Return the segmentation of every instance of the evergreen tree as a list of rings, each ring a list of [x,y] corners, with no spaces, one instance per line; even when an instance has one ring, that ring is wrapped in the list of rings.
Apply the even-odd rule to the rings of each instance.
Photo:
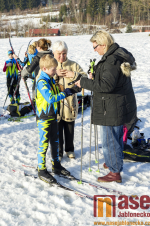
[[[62,21],[64,16],[67,16],[67,6],[65,4],[61,6],[59,14],[59,21]]]
[[[0,10],[2,13],[5,9],[5,1],[4,0],[0,0]]]
[[[87,7],[87,11],[90,15],[93,21],[94,19],[94,18],[98,13],[98,0],[90,0],[88,6]]]
[[[126,31],[126,33],[131,33],[132,32],[132,28],[131,23],[128,23]]]
[[[37,8],[41,3],[41,1],[39,0],[32,0],[32,6],[33,8]]]
[[[18,0],[18,8],[19,6],[20,10],[24,10],[25,9],[23,3],[24,3],[23,0]]]
[[[19,1],[18,0],[14,0],[14,7],[15,9],[19,8]]]
[[[27,3],[27,8],[32,9],[33,7],[33,1],[32,0],[28,0]]]
[[[7,10],[8,12],[11,8],[11,3],[10,5],[11,0],[5,0],[5,7]]]
[[[104,16],[105,14],[105,8],[106,0],[103,0],[99,1],[99,8],[98,6],[100,14]]]
[[[27,8],[27,1],[26,0],[22,0],[23,11],[24,10]]]
[[[87,17],[86,19],[87,11],[87,0],[81,0],[79,6],[80,13],[81,11],[83,14],[83,22],[86,22]]]
[[[132,11],[131,6],[131,0],[122,0],[122,13],[123,17],[129,17],[131,14],[131,9]]]

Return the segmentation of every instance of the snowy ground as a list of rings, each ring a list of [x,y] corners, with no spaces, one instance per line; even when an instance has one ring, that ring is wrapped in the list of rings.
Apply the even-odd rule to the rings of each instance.
[[[2,17],[2,22],[6,20],[6,22],[5,26],[7,27],[11,24],[12,27],[15,27],[16,23],[16,19],[19,26],[29,25],[28,24],[30,23],[30,27],[31,25],[36,28],[40,26],[41,25],[40,22],[41,17],[44,17],[48,15],[51,17],[57,17],[59,15],[59,11],[55,12],[42,13],[34,14],[19,15],[15,16],[17,15],[10,16],[6,16],[4,13]],[[57,28],[62,25],[60,24],[62,23],[50,23],[52,28]]]
[[[25,226],[30,225],[34,226],[57,225],[65,226],[90,225],[94,225],[95,221],[121,220],[132,221],[148,221],[148,217],[118,218],[94,218],[93,213],[93,203],[91,200],[79,198],[74,194],[61,189],[51,188],[44,182],[23,176],[23,170],[28,172],[37,173],[32,169],[23,168],[22,164],[37,166],[38,133],[35,118],[24,119],[22,123],[14,122],[9,122],[5,119],[0,121],[0,226]],[[137,101],[138,111],[138,116],[142,121],[140,124],[140,132],[144,132],[146,138],[150,137],[150,119],[149,114],[150,103],[149,99],[150,93],[150,64],[148,60],[150,59],[150,38],[147,33],[139,33],[135,34],[116,34],[114,37],[117,43],[131,51],[136,59],[138,67],[132,74],[132,81]],[[122,173],[123,184],[112,183],[110,184],[106,183],[101,185],[121,191],[126,194],[149,195],[150,183],[149,163],[131,162],[124,162],[124,169]],[[99,55],[93,51],[91,43],[89,42],[90,36],[77,36],[71,37],[51,37],[52,43],[60,39],[66,41],[69,48],[68,57],[81,65],[86,72],[88,69],[90,59],[95,58],[100,59]],[[95,161],[94,134],[92,138],[92,159],[91,163],[92,169],[91,173],[88,172],[89,162],[89,145],[90,123],[90,107],[84,113],[84,126],[83,169],[83,179],[97,183],[96,180],[99,175],[105,175],[108,171],[103,169],[102,165],[104,160],[101,148],[99,149],[100,157],[100,173],[96,172],[98,166]],[[81,114],[79,114],[75,124],[75,149],[76,159],[72,160],[68,159],[65,154],[61,164],[66,167],[74,176],[80,178],[81,119]],[[2,109],[7,92],[6,85],[6,76],[2,71],[4,62],[7,58],[7,52],[10,48],[8,39],[1,40],[0,45],[1,52],[0,63],[0,91],[1,95],[0,108],[0,114],[4,113]],[[69,182],[63,178],[58,180],[63,184],[92,195],[100,195],[113,194],[104,190],[98,190],[89,186],[79,185],[75,182]],[[17,54],[21,45],[24,44],[21,51],[21,59],[23,59],[25,50],[30,39],[21,38],[19,39],[12,39],[13,46]],[[28,97],[22,80],[20,89],[22,102],[28,101]],[[47,159],[47,167],[51,170],[50,154],[50,150],[48,150]],[[31,91],[31,82],[27,81]],[[143,210],[138,209],[139,212],[143,212]],[[131,212],[138,212],[133,209]],[[99,146],[101,143],[99,136]],[[8,100],[6,106],[10,103]],[[150,212],[149,210],[144,210],[146,212]],[[15,174],[12,169],[16,170]]]

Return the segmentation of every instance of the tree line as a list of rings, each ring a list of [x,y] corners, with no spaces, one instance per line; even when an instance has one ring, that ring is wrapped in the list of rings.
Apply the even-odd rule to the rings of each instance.
[[[108,25],[112,23],[112,22],[116,23],[117,21],[120,23],[126,23],[130,22],[133,24],[144,24],[149,25],[150,19],[150,0],[70,0],[70,1],[69,5],[62,5],[60,9],[60,14],[61,20],[68,22],[84,23],[97,24],[103,24],[101,23]]]
[[[115,24],[118,20],[120,23],[126,23],[130,22],[133,24],[144,24],[149,25],[150,19],[150,0],[69,0],[63,1],[57,0],[60,5],[59,10],[60,11],[59,18],[53,18],[53,20],[58,21],[62,21],[68,23],[76,23],[80,24],[84,23],[93,24],[103,24],[108,25],[113,23]],[[3,12],[12,10],[17,9],[23,10],[27,9],[31,9],[39,7],[43,3],[49,5],[49,3],[56,4],[56,0],[19,0],[0,0],[0,11]],[[62,4],[65,2],[66,4]]]
[[[41,0],[0,0],[0,10],[1,12],[13,10],[19,8],[21,10],[36,8],[41,4]]]

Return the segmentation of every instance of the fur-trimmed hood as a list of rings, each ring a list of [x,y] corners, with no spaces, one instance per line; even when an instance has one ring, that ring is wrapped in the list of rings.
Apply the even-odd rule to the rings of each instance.
[[[120,65],[122,66],[120,66],[123,73],[125,75],[128,77],[131,75],[131,71],[134,70],[136,70],[137,66],[135,60],[135,59],[132,54],[125,49],[121,47],[120,47],[115,51],[114,55],[119,56],[124,62]]]
[[[136,66],[136,62],[132,63],[134,64],[127,63],[129,62],[125,62],[120,65],[122,66],[120,66],[123,73],[125,75],[128,77],[131,75],[131,71],[134,70],[136,70],[137,64]]]
[[[136,69],[136,64],[135,59],[132,54],[125,49],[126,48],[120,47],[117,43],[113,43],[115,44],[112,44],[108,50],[103,56],[101,60],[101,61],[106,60],[107,57],[113,54],[114,57],[117,58],[118,58],[123,62],[120,67],[121,67],[121,69],[124,75],[128,77],[131,75],[131,71]]]

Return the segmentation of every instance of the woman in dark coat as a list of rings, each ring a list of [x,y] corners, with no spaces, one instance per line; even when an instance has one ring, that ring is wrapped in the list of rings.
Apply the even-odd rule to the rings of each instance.
[[[131,120],[135,115],[137,110],[135,97],[130,76],[130,71],[135,69],[135,60],[131,53],[129,53],[126,49],[122,48],[116,43],[111,35],[105,31],[99,31],[94,34],[90,40],[93,44],[94,51],[97,51],[99,55],[103,55],[103,56],[96,66],[95,71],[94,80],[81,77],[81,80],[75,83],[77,86],[93,91],[93,102],[92,123],[96,125],[100,125],[100,133],[105,163],[103,164],[104,168],[109,168],[110,172],[106,176],[97,178],[99,182],[113,182],[111,181],[121,182],[122,180],[120,173],[123,169],[123,125],[131,121]]]

